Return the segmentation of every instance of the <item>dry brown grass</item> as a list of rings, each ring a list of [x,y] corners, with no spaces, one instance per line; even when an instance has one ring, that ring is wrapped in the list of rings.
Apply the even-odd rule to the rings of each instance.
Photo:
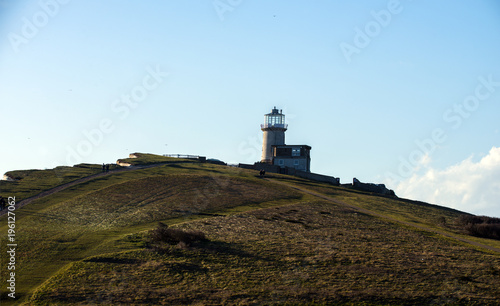
[[[200,305],[299,304],[496,304],[500,291],[500,256],[480,251],[469,244],[428,231],[418,230],[412,224],[420,225],[421,230],[439,228],[443,234],[460,230],[455,222],[459,212],[422,203],[372,196],[368,194],[273,174],[276,180],[288,181],[330,196],[338,201],[325,202],[316,195],[304,193],[266,180],[256,179],[253,172],[226,167],[189,163],[127,172],[88,182],[33,203],[22,211],[22,215],[15,225],[23,231],[18,237],[20,247],[16,257],[19,268],[19,294],[21,298],[30,296],[33,288],[37,288],[29,303],[37,305],[56,304],[90,305],[101,304],[171,305],[188,304]],[[155,248],[147,248],[148,232],[159,220],[176,225],[168,227],[170,233],[179,234],[174,240]],[[189,242],[185,233],[203,232],[209,241]],[[350,210],[349,205],[377,213],[379,217]]]
[[[48,282],[34,297],[37,302],[68,301],[69,297],[85,304],[96,302],[150,304],[200,304],[208,305],[312,303],[317,304],[347,303],[390,304],[486,304],[495,305],[500,294],[500,258],[442,238],[400,226],[324,202],[312,202],[258,210],[227,217],[215,217],[182,224],[179,229],[203,231],[211,240],[193,248],[170,247],[166,252],[158,253],[145,250],[116,254],[108,258],[99,257],[75,264],[71,268]],[[122,275],[118,282],[114,273]]]
[[[256,179],[234,176],[230,170],[227,175],[215,171],[226,167],[202,166],[190,169],[163,167],[113,175],[73,187],[65,191],[43,199],[20,210],[16,222],[16,228],[22,229],[16,237],[16,242],[21,246],[16,253],[18,289],[17,290],[18,302],[31,295],[33,290],[59,270],[68,264],[93,255],[143,247],[144,242],[122,239],[122,235],[152,228],[158,221],[179,222],[204,217],[235,207],[259,205],[268,201],[287,201],[300,198],[301,194],[285,188],[277,189],[267,185]],[[1,298],[6,300],[5,290]]]
[[[186,217],[203,213],[208,213],[243,205],[281,199],[296,198],[301,196],[289,190],[280,190],[245,179],[218,175],[181,175],[154,176],[128,181],[124,183],[113,185],[81,196],[53,207],[47,213],[45,217],[47,221],[57,219],[59,223],[75,225],[82,225],[94,230],[110,229],[114,228],[164,220],[176,217]]]

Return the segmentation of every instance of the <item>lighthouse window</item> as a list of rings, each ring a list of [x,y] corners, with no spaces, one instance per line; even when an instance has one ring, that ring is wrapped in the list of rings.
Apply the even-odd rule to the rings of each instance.
[[[267,119],[267,123],[271,125],[282,124],[284,120],[283,120],[282,116],[268,116]]]

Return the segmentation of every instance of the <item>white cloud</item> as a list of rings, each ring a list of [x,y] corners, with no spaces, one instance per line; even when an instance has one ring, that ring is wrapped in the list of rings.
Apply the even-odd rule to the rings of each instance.
[[[422,156],[422,157],[419,161],[419,166],[421,166],[417,168],[421,169],[419,168],[422,167],[428,167],[431,161],[431,159],[429,153],[426,153],[426,154]]]
[[[463,161],[444,170],[435,169],[428,167],[428,160],[424,160],[422,164],[426,166],[425,172],[421,174],[415,173],[411,177],[400,182],[395,189],[397,195],[401,197],[420,200],[431,203],[450,207],[475,214],[500,217],[500,147],[493,147],[488,154],[479,161],[474,163],[471,156]]]

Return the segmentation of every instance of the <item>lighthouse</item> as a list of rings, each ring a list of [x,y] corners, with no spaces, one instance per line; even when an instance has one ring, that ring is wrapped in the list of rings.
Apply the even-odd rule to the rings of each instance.
[[[263,140],[261,162],[266,163],[273,163],[273,146],[280,145],[285,145],[285,132],[287,129],[287,124],[285,124],[285,115],[275,107],[271,110],[271,113],[265,114],[264,119],[264,124],[261,124],[261,129],[263,132]]]
[[[274,107],[269,114],[264,114],[264,124],[261,124],[261,129],[263,132],[263,138],[261,164],[262,163],[270,164],[274,166],[278,166],[280,173],[289,174],[289,169],[293,169],[305,172],[310,172],[310,153],[311,147],[307,145],[285,145],[285,132],[288,126],[285,122],[285,116],[281,111]]]

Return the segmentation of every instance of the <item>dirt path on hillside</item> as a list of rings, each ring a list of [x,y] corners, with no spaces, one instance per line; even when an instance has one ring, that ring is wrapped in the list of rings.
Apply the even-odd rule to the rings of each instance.
[[[99,173],[85,177],[63,184],[42,192],[36,195],[22,200],[18,202],[16,202],[15,206],[16,210],[25,206],[36,200],[56,193],[76,185],[101,177],[121,172],[128,171],[144,169],[162,166],[171,163],[159,163],[157,164],[146,165],[140,166],[132,166],[124,168],[113,170],[106,172]],[[8,209],[7,208],[0,211],[0,217],[8,213]]]
[[[340,205],[345,206],[353,210],[379,218],[388,220],[394,223],[397,223],[416,228],[425,231],[434,233],[456,240],[495,252],[500,253],[500,249],[492,246],[487,245],[474,241],[461,237],[456,236],[450,233],[436,229],[427,227],[409,222],[398,220],[382,214],[363,208],[351,205],[339,200],[317,192],[308,189],[303,187],[297,186],[293,184],[281,181],[274,179],[267,178],[268,181],[280,184],[291,188],[320,198],[334,203]]]

